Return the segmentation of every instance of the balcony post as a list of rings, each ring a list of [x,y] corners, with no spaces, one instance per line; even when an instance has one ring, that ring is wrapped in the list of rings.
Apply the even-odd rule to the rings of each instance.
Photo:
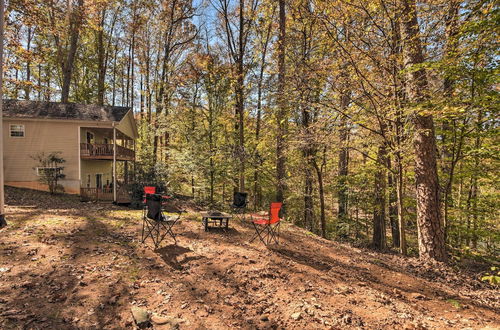
[[[117,183],[116,176],[116,153],[117,149],[116,140],[116,129],[114,121],[113,124],[113,202],[116,203],[117,201],[117,192],[116,181]]]

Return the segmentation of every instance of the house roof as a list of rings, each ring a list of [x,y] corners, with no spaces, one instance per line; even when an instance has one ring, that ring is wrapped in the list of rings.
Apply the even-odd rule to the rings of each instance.
[[[113,121],[118,122],[122,120],[130,109],[129,107],[107,106],[84,104],[37,101],[14,100],[8,99],[3,101],[3,117],[24,118],[55,119],[77,120],[90,121]]]

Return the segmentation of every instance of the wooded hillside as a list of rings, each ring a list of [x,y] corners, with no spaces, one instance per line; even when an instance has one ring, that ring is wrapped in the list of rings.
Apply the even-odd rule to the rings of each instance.
[[[5,92],[6,98],[133,106],[141,132],[137,148],[138,159],[133,176],[137,183],[165,185],[168,190],[188,195],[214,209],[227,204],[234,191],[248,191],[252,208],[267,209],[271,201],[284,201],[285,219],[327,239],[367,243],[378,249],[394,248],[403,253],[441,261],[464,256],[497,257],[499,240],[498,201],[498,115],[499,93],[498,49],[500,12],[496,0],[379,0],[375,1],[299,0],[50,0],[9,0],[6,7]]]

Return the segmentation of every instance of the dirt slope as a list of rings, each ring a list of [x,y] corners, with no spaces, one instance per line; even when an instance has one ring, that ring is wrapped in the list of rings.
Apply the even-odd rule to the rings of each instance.
[[[141,212],[105,204],[80,203],[76,198],[58,197],[17,189],[8,189],[7,194],[9,227],[0,230],[0,329],[111,329],[136,327],[130,310],[134,306],[147,310],[156,322],[150,325],[156,329],[297,328],[317,329],[372,328],[407,329],[440,328],[475,329],[500,327],[498,292],[468,275],[460,274],[443,265],[425,266],[414,259],[376,253],[320,239],[287,223],[282,227],[282,244],[267,249],[257,242],[248,243],[254,230],[245,222],[233,221],[228,232],[216,231],[204,232],[196,213],[190,213],[173,229],[178,235],[178,246],[168,238],[158,251],[139,243]]]

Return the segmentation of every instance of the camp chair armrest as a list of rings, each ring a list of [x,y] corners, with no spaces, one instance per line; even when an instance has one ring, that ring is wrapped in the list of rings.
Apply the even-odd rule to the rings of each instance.
[[[256,213],[251,213],[250,216],[253,217],[261,217],[259,218],[267,217],[267,218],[269,217],[269,213],[265,211],[261,211]]]
[[[268,225],[270,224],[270,220],[265,218],[260,218],[256,219],[252,219],[252,223],[259,225]]]

